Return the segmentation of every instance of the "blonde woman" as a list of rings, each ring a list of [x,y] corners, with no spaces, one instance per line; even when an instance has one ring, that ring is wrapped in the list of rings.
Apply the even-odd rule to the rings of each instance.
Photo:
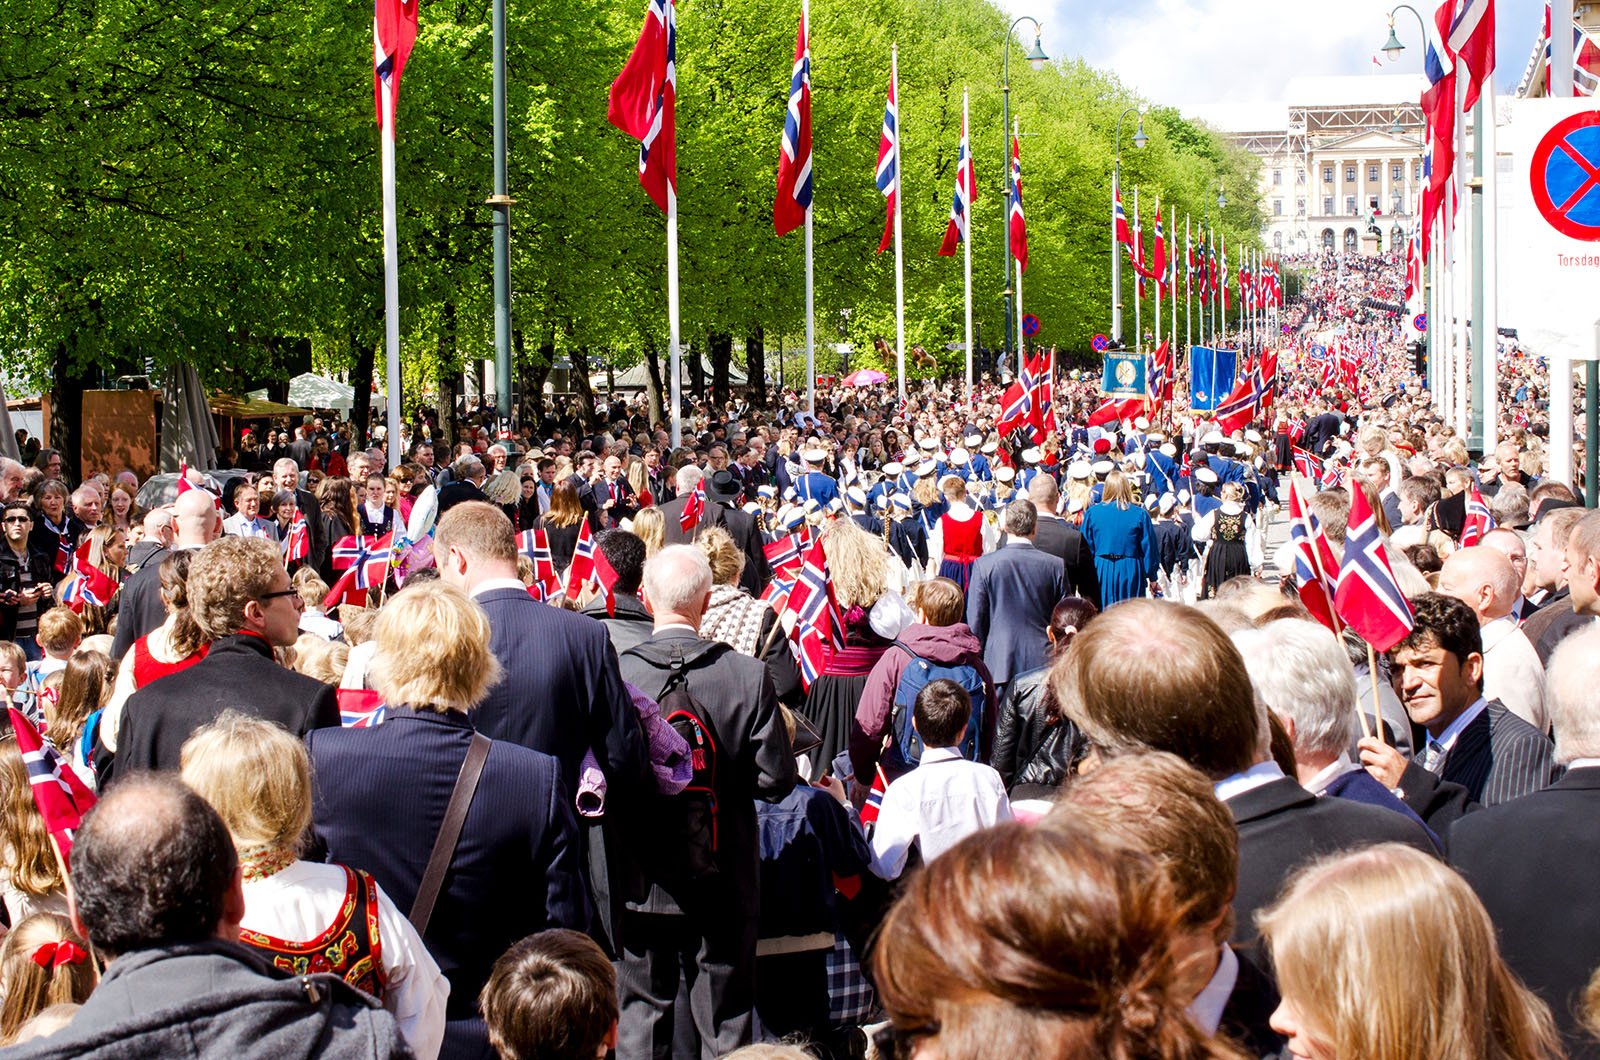
[[[665,522],[661,510],[656,507],[646,507],[640,509],[632,518],[632,532],[645,542],[647,559],[661,549],[665,542]]]
[[[1219,506],[1197,518],[1191,532],[1192,541],[1205,547],[1201,562],[1203,573],[1201,599],[1208,599],[1215,596],[1219,587],[1232,578],[1243,575],[1259,575],[1263,562],[1255,518],[1245,510],[1245,489],[1241,483],[1229,482],[1221,486],[1219,492]]]
[[[35,913],[44,912],[68,915],[65,880],[43,819],[36,806],[26,765],[13,735],[8,730],[0,739],[0,832],[0,897],[13,924]]]
[[[1142,597],[1151,586],[1159,569],[1159,550],[1152,521],[1147,511],[1134,501],[1132,485],[1121,471],[1112,470],[1104,482],[1101,502],[1090,507],[1084,518],[1083,529],[1085,540],[1093,555],[1101,592],[1101,611],[1124,599]]]
[[[85,637],[107,632],[120,604],[120,587],[124,578],[127,555],[127,531],[108,522],[103,522],[88,533],[85,540],[88,544],[87,562],[111,580],[116,587],[104,604],[83,603],[81,614]],[[68,583],[64,582],[58,589],[57,598],[61,599]],[[82,578],[82,574],[75,573],[68,580]]]
[[[1494,926],[1473,891],[1457,873],[1426,854],[1397,844],[1384,844],[1317,862],[1294,878],[1277,903],[1256,918],[1271,951],[1282,1000],[1271,1021],[1274,1030],[1288,1038],[1290,1054],[1315,1060],[1409,1060],[1427,1056],[1456,1060],[1552,1060],[1563,1055],[1549,1009],[1512,974],[1500,956]]]
[[[341,865],[301,860],[312,817],[310,762],[303,743],[276,724],[227,710],[214,722],[196,731],[184,744],[181,755],[183,781],[215,808],[229,830],[238,854],[246,906],[239,940],[288,973],[331,972],[381,1001],[395,1017],[403,1037],[418,1056],[437,1056],[443,1037],[449,985],[415,929],[368,873]]]
[[[314,776],[313,821],[331,861],[365,868],[400,909],[411,909],[454,787],[473,746],[485,749],[481,774],[432,914],[421,932],[451,983],[443,1055],[482,1055],[488,1040],[474,1003],[496,960],[516,940],[554,926],[585,930],[591,920],[580,870],[579,840],[570,793],[562,790],[560,765],[551,757],[506,741],[488,741],[475,733],[469,714],[501,678],[502,669],[490,647],[490,626],[484,611],[460,590],[435,580],[406,586],[379,610],[370,680],[387,704],[386,719],[371,728],[322,728],[306,735]]]
[[[74,931],[66,915],[39,913],[18,922],[0,946],[0,981],[5,985],[0,1007],[0,1047],[24,1040],[18,1034],[29,1021],[50,1006],[82,1004],[99,980],[85,940]]]

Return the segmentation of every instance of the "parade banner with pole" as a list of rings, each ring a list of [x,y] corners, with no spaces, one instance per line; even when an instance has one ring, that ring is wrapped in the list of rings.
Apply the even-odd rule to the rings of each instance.
[[[375,0],[374,41],[375,107],[381,130],[382,231],[384,244],[386,397],[389,458],[392,466],[398,466],[404,456],[401,426],[401,398],[395,150],[395,122],[401,73],[416,40],[418,16],[417,0]]]

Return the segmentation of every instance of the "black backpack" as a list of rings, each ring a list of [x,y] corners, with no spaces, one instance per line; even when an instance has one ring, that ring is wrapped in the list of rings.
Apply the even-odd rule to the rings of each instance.
[[[689,784],[676,795],[656,795],[648,800],[646,825],[652,871],[670,882],[704,882],[720,875],[717,776],[721,753],[710,716],[688,688],[687,670],[723,649],[732,650],[720,642],[643,642],[625,652],[669,673],[658,700],[660,716],[688,743],[693,773]]]

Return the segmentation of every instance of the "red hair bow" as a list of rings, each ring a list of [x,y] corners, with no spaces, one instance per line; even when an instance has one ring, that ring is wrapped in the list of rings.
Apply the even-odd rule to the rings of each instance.
[[[87,957],[86,951],[71,940],[64,939],[57,942],[48,942],[43,944],[34,951],[30,960],[42,968],[53,970],[65,964],[81,964]]]

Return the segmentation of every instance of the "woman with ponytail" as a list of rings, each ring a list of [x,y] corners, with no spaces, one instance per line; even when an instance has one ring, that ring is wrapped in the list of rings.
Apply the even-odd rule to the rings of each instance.
[[[0,1047],[13,1044],[20,1029],[37,1014],[52,1005],[79,1004],[86,1000],[97,981],[97,974],[86,942],[73,931],[67,916],[51,913],[37,913],[19,922],[0,946],[0,991],[4,992],[0,1006]]]
[[[886,920],[873,958],[877,988],[892,1021],[879,1055],[930,1060],[988,1060],[997,1056],[1036,1060],[1222,1060],[1243,1057],[1229,1043],[1205,1036],[1186,1015],[1182,968],[1174,944],[1180,936],[1182,914],[1163,870],[1148,856],[1099,839],[1088,826],[1067,819],[1047,829],[1009,822],[973,835],[928,864],[913,880]]]

